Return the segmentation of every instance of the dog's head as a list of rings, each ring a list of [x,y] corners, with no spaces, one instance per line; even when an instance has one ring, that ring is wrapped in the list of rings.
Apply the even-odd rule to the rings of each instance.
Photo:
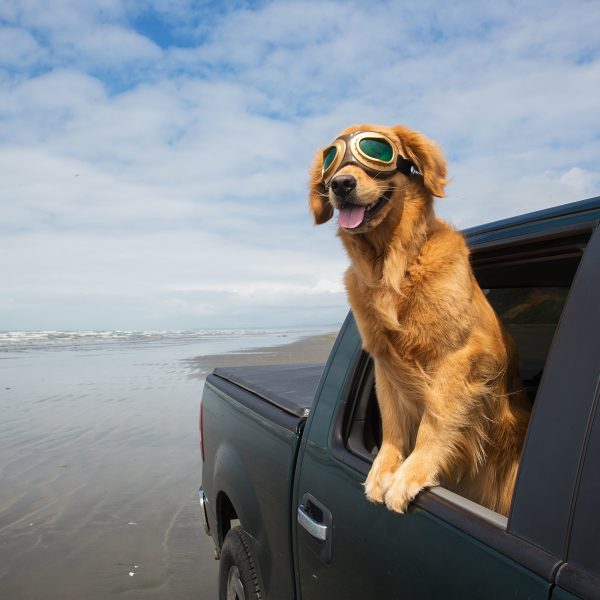
[[[388,127],[363,125],[351,127],[343,131],[333,144],[318,152],[311,173],[309,205],[316,224],[324,223],[333,217],[334,209],[338,209],[338,224],[343,231],[353,234],[364,234],[374,229],[384,221],[392,211],[401,211],[406,197],[443,197],[446,181],[446,163],[438,146],[423,135],[402,126]]]

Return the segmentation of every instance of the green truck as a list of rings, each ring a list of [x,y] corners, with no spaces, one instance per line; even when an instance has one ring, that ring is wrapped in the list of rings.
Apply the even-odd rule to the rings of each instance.
[[[205,530],[212,536],[220,563],[220,599],[314,600],[479,598],[485,600],[513,598],[565,600],[575,598],[600,598],[600,274],[600,197],[471,228],[464,232],[471,250],[472,266],[480,285],[519,345],[521,376],[534,405],[508,519],[440,487],[421,492],[403,516],[366,501],[362,487],[381,438],[381,425],[375,396],[372,360],[365,353],[352,315],[347,316],[326,365],[295,365],[217,369],[206,379],[200,411],[203,467],[200,501]]]

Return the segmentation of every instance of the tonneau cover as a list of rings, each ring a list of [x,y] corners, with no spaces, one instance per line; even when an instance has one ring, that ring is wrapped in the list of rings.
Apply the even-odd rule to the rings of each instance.
[[[324,364],[286,364],[277,365],[218,368],[214,370],[214,375],[232,383],[260,397],[283,410],[298,417],[307,417],[314,398],[319,381],[324,368]]]

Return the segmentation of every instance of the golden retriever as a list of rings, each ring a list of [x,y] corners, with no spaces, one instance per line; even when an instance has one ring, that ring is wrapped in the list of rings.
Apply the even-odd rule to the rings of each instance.
[[[383,441],[365,483],[366,498],[401,513],[422,489],[440,484],[504,516],[508,513],[531,406],[519,377],[515,344],[478,286],[470,266],[468,248],[462,235],[433,214],[433,196],[444,197],[446,163],[438,146],[422,134],[402,126],[388,127],[366,125],[349,127],[324,151],[319,151],[311,173],[309,205],[316,224],[327,222],[338,209],[338,234],[351,260],[345,276],[346,291],[366,350],[374,360],[376,393],[382,419]]]

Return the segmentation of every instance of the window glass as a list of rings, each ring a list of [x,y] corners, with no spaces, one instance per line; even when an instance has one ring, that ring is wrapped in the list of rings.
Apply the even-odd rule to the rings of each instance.
[[[557,325],[570,287],[531,287],[525,288],[519,287],[517,288],[501,288],[484,290],[489,301],[505,324],[509,326],[528,325]]]
[[[533,402],[539,384],[548,352],[568,295],[569,286],[562,287],[524,287],[498,288],[483,290],[488,300],[515,340],[519,353],[520,371],[521,377]]]

